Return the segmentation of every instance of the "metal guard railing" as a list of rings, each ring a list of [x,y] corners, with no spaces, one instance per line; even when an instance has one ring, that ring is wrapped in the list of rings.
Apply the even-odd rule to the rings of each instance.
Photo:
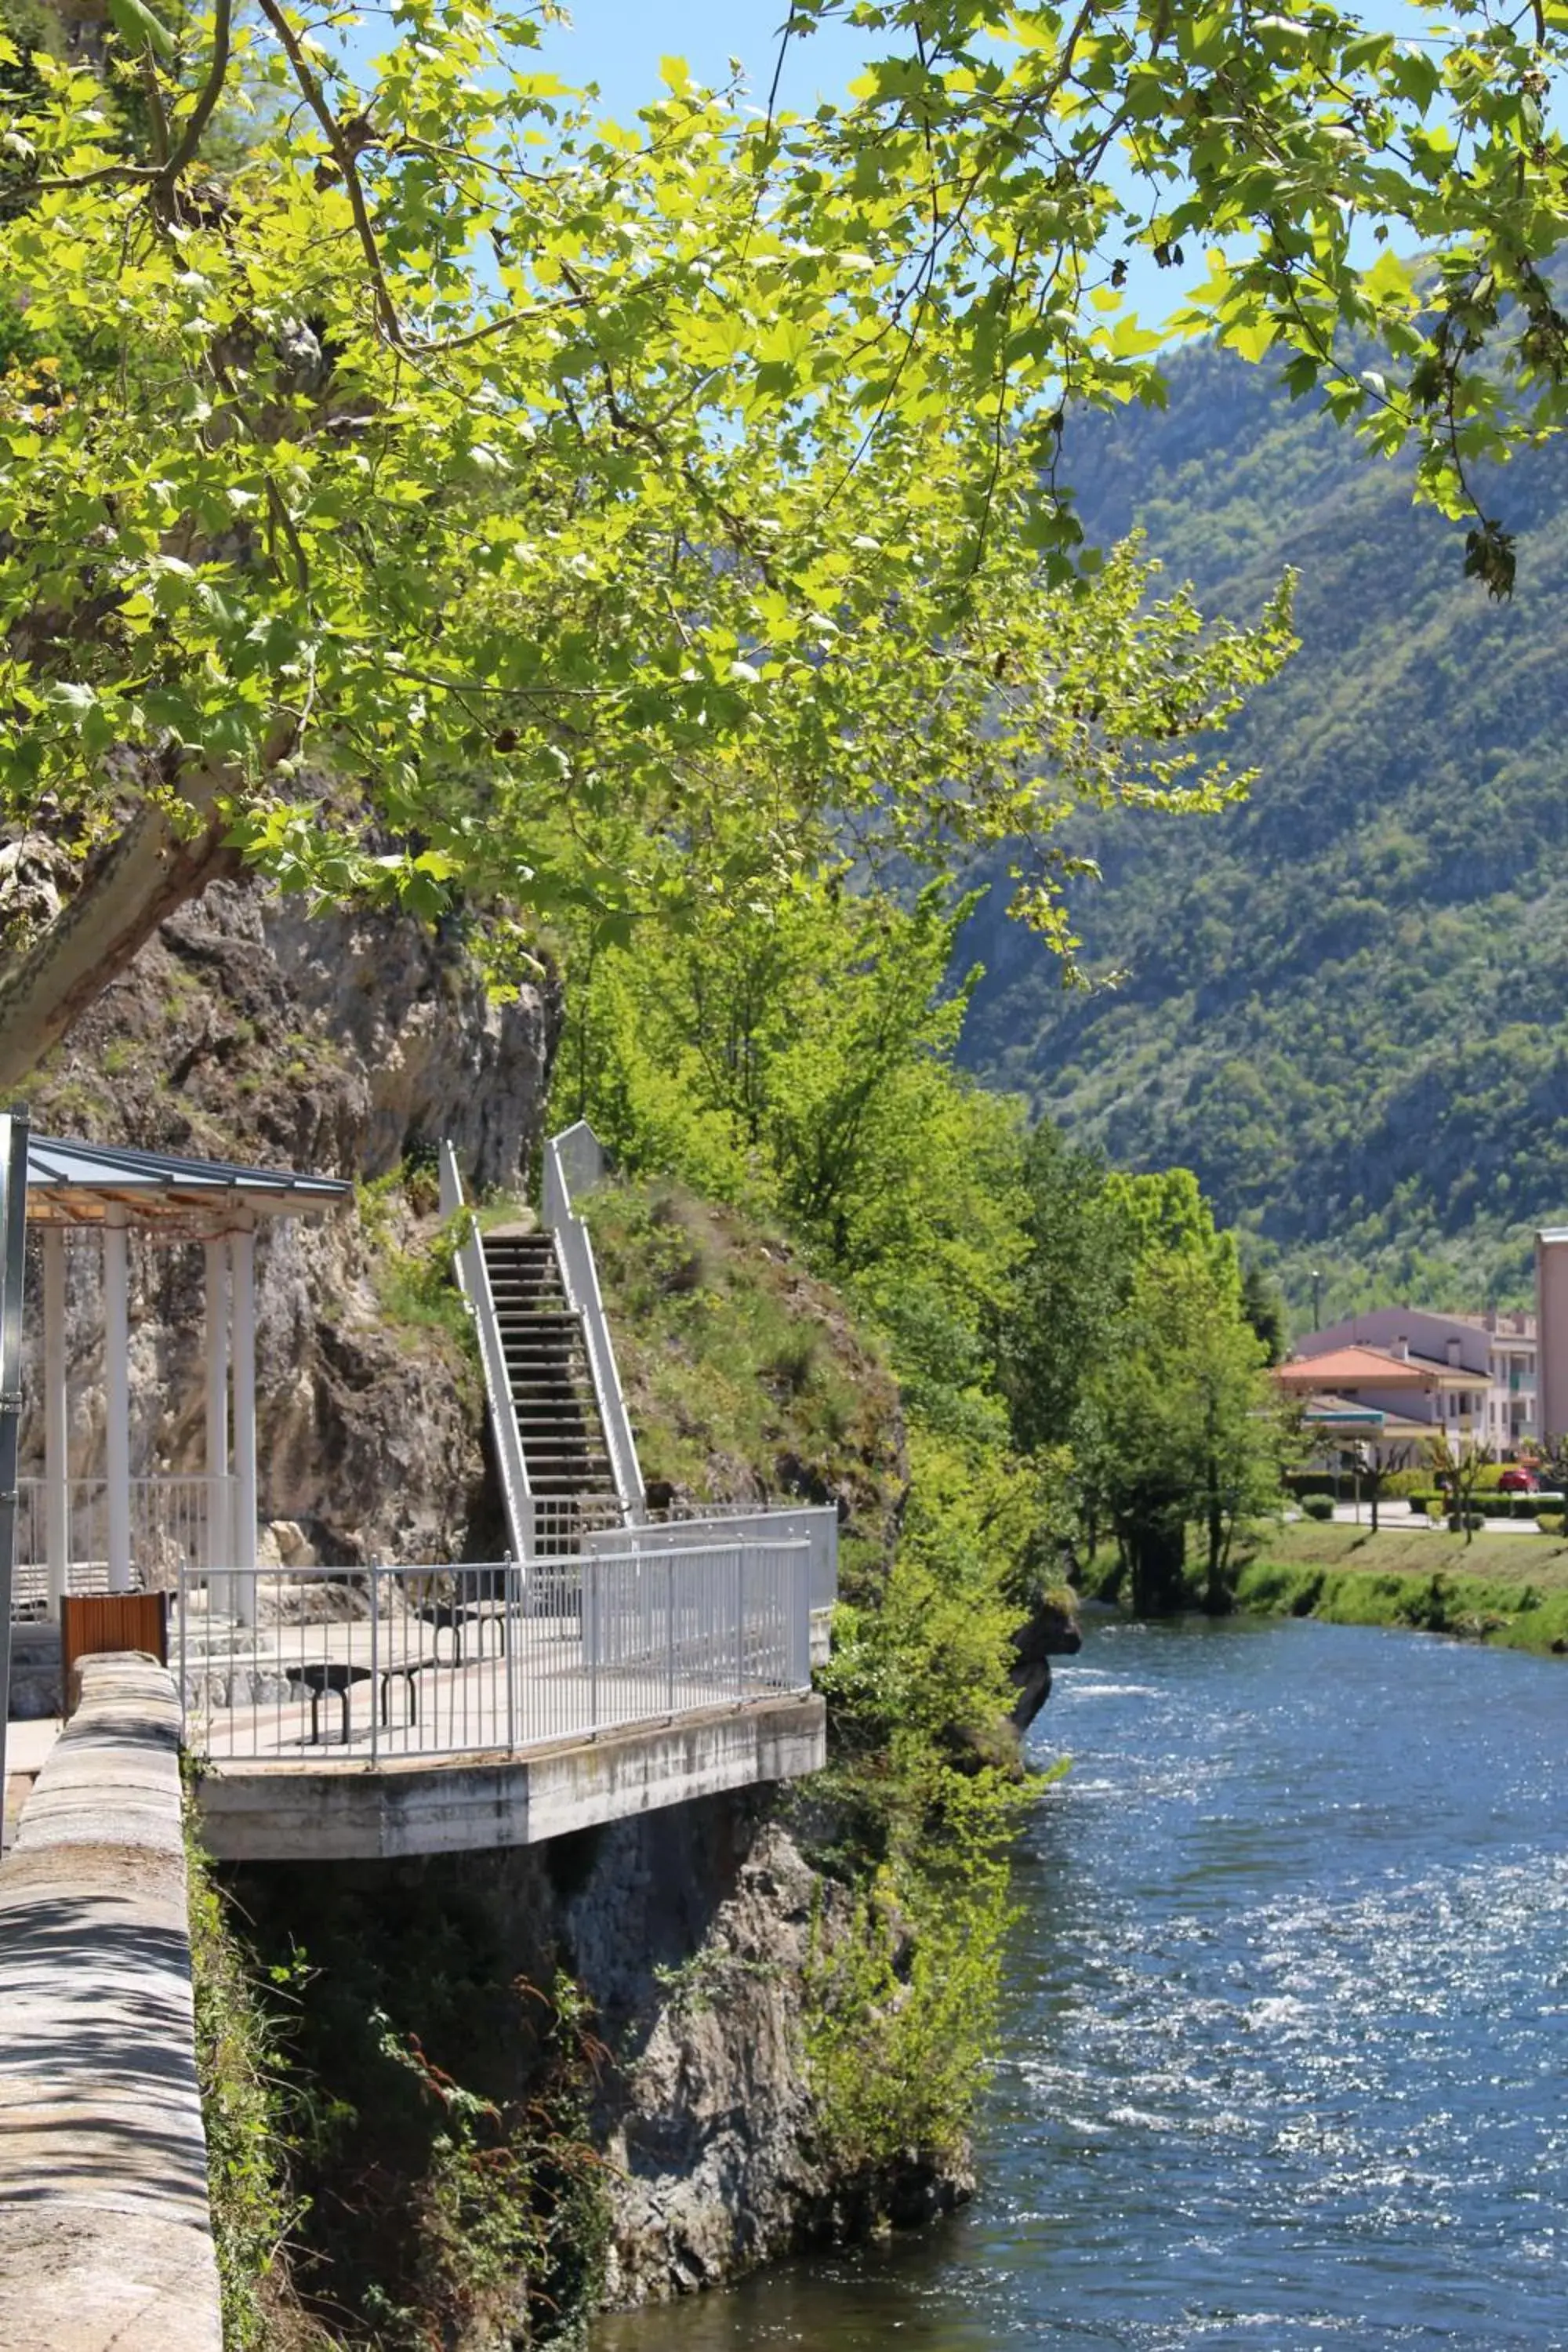
[[[480,1234],[476,1223],[469,1221],[468,1233],[456,1254],[458,1286],[473,1318],[479,1351],[490,1424],[494,1439],[508,1532],[515,1557],[526,1556],[535,1549],[530,1486]],[[439,1204],[443,1217],[451,1216],[465,1205],[463,1187],[453,1146],[444,1139],[439,1153]]]
[[[132,1478],[130,1483],[131,1583],[135,1590],[173,1589],[179,1573],[226,1575],[233,1555],[234,1476],[226,1474],[165,1474]],[[73,1595],[108,1592],[109,1487],[103,1476],[75,1477],[64,1482],[66,1591]],[[37,1620],[49,1612],[47,1479],[32,1476],[17,1481],[17,1511],[13,1613],[22,1620]]]
[[[663,1548],[677,1549],[695,1539],[755,1541],[805,1540],[808,1546],[810,1604],[814,1612],[833,1607],[837,1599],[838,1512],[836,1505],[784,1506],[677,1503],[650,1511],[637,1529],[637,1542],[645,1552]],[[593,1532],[584,1537],[584,1548],[597,1552],[615,1542],[615,1536]]]
[[[646,1511],[646,1493],[601,1292],[589,1233],[573,1205],[573,1181],[580,1191],[590,1191],[602,1178],[605,1163],[602,1149],[587,1122],[579,1121],[552,1139],[545,1147],[542,1220],[552,1233],[569,1307],[579,1317],[617,1499],[627,1522],[640,1522]]]
[[[370,1761],[514,1751],[806,1690],[810,1683],[810,1562],[806,1540],[700,1542],[648,1549],[629,1534],[619,1550],[465,1566],[251,1571],[254,1623],[212,1617],[199,1580],[180,1578],[174,1639],[188,1746],[213,1761],[301,1761],[324,1753]]]

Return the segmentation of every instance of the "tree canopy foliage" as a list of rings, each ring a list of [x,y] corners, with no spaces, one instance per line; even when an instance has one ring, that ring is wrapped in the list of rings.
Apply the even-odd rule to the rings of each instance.
[[[175,893],[212,870],[190,845],[247,856],[287,887],[394,895],[427,915],[487,895],[542,914],[586,906],[604,924],[795,861],[832,826],[907,852],[1048,833],[1081,797],[1213,807],[1235,784],[1191,743],[1289,649],[1287,602],[1273,598],[1256,631],[1205,630],[1182,593],[1152,604],[1135,550],[1076,572],[1052,556],[1033,447],[977,403],[963,308],[931,291],[918,351],[888,375],[904,258],[900,197],[864,191],[832,125],[765,125],[676,71],[630,130],[605,123],[532,63],[536,16],[448,0],[409,0],[378,63],[356,76],[322,28],[271,0],[242,20],[226,1],[177,31],[122,5],[97,47],[0,52],[14,82],[0,238],[6,362],[0,382],[0,790],[13,824],[44,810],[99,859],[66,927],[6,983],[10,1064],[40,1047]]]
[[[1236,787],[1194,744],[1289,648],[1288,610],[1276,598],[1253,632],[1205,632],[1184,594],[1151,604],[1138,553],[1086,550],[1061,464],[1068,421],[1079,409],[1162,396],[1152,336],[1121,307],[1128,243],[1173,261],[1183,238],[1226,240],[1191,314],[1249,353],[1287,350],[1292,376],[1387,446],[1412,440],[1431,494],[1460,505],[1474,457],[1556,423],[1559,322],[1537,268],[1559,233],[1559,140],[1542,110],[1568,16],[1460,10],[1456,29],[1413,47],[1323,5],[1008,12],[977,1],[857,8],[873,63],[851,101],[801,118],[740,109],[675,68],[633,127],[613,126],[536,64],[540,16],[469,0],[406,0],[381,59],[354,69],[330,24],[273,0],[174,21],[132,0],[51,43],[12,0],[8,121],[0,168],[1,793],[13,824],[44,814],[90,861],[69,912],[5,984],[6,1076],[16,1076],[176,897],[236,856],[312,892],[391,894],[432,915],[463,900],[590,911],[607,928],[818,855],[826,831],[928,857],[1016,840],[1020,907],[1065,949],[1057,825],[1083,799],[1212,809]],[[1435,256],[1420,286],[1390,255],[1363,268],[1351,238],[1371,220]],[[1341,324],[1378,336],[1391,355],[1380,378],[1347,373],[1332,338]],[[1479,569],[1504,585],[1501,527],[1481,520]],[[803,38],[832,0],[812,0],[789,20]]]
[[[1385,455],[1410,446],[1422,488],[1451,514],[1471,515],[1466,568],[1500,595],[1512,586],[1512,540],[1476,496],[1477,461],[1507,454],[1521,433],[1555,433],[1563,422],[1568,331],[1545,268],[1564,237],[1563,148],[1549,104],[1568,48],[1568,9],[1549,0],[1462,0],[1453,8],[1411,7],[1400,31],[1321,0],[1292,0],[1261,14],[1241,0],[1098,0],[1020,12],[1000,0],[800,0],[791,23],[847,16],[876,37],[858,109],[830,129],[833,151],[878,201],[900,203],[910,342],[921,341],[925,313],[952,305],[964,321],[977,383],[991,376],[1000,421],[1028,393],[1047,394],[1029,420],[1053,490],[1065,406],[1149,388],[1152,335],[1119,314],[1127,253],[1138,247],[1180,271],[1187,240],[1208,250],[1209,276],[1186,301],[1184,318],[1253,361],[1276,353],[1293,394],[1313,393]],[[1356,356],[1348,339],[1373,346],[1375,366]]]

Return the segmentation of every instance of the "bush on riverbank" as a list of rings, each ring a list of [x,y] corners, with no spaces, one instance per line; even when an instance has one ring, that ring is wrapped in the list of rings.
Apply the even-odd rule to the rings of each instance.
[[[184,1812],[196,2067],[206,2142],[209,2204],[219,2280],[225,2352],[329,2352],[332,2339],[298,2305],[286,2246],[302,2210],[291,2179],[292,2132],[278,1994],[287,1990],[289,1965],[264,1971],[239,1932],[200,1842],[194,1790],[187,1785]]]
[[[841,1516],[841,1591],[831,1663],[818,1679],[828,1698],[829,1767],[778,1801],[801,1847],[817,1869],[854,1892],[853,1916],[816,1949],[806,1987],[803,2067],[815,2096],[815,2148],[840,2182],[854,2182],[872,2206],[897,2169],[963,2171],[971,2105],[993,2054],[1010,1832],[1024,1789],[1008,1726],[1014,1633],[1038,1582],[1026,1572],[1041,1508],[1030,1480],[1003,1445],[1004,1423],[957,1329],[921,1330],[919,1382],[894,1381],[912,1345],[908,1330],[889,1332],[863,1298],[813,1272],[800,1244],[737,1205],[707,1202],[668,1179],[612,1185],[588,1204],[600,1270],[646,1475],[694,1499],[836,1501]]]

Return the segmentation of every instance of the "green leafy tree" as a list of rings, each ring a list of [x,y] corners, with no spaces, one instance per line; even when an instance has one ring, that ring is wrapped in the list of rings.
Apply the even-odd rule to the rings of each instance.
[[[857,897],[835,870],[797,878],[770,901],[754,889],[741,903],[711,902],[694,924],[646,926],[633,947],[583,954],[572,999],[556,1097],[564,1110],[589,1117],[630,1170],[675,1173],[718,1197],[748,1201],[781,1217],[817,1257],[927,1351],[973,1346],[983,1316],[1000,1310],[1008,1271],[1020,1248],[1019,1119],[1016,1106],[976,1087],[952,1062],[973,979],[954,990],[947,978],[968,901],[949,905],[933,885],[908,907],[883,896]],[[941,1336],[956,1314],[969,1340]]]
[[[1188,1524],[1200,1526],[1205,1548],[1202,1604],[1215,1612],[1229,1606],[1234,1539],[1238,1525],[1274,1506],[1279,1492],[1284,1432],[1264,1367],[1264,1353],[1223,1270],[1199,1250],[1160,1246],[1141,1260],[1114,1342],[1088,1384],[1077,1428],[1082,1476],[1100,1498],[1131,1563],[1133,1607],[1144,1612],[1178,1606],[1185,1591],[1185,1541]]]
[[[1111,1195],[1104,1163],[1097,1155],[1072,1147],[1049,1121],[1041,1120],[1030,1135],[1022,1171],[1027,1200],[1026,1252],[1018,1268],[1001,1338],[1002,1374],[1018,1444],[1029,1452],[1068,1442],[1086,1381],[1112,1345],[1117,1323],[1125,1305],[1133,1270],[1124,1219]]]
[[[1183,592],[1151,601],[1148,569],[1131,547],[1068,581],[1034,533],[1036,454],[995,431],[958,357],[956,255],[917,367],[891,370],[899,223],[822,127],[759,124],[674,68],[631,130],[612,127],[534,64],[540,17],[447,0],[410,0],[381,59],[359,73],[279,0],[178,26],[120,0],[110,33],[61,57],[30,47],[6,131],[0,340],[0,802],[13,824],[47,818],[80,854],[79,887],[0,982],[0,1079],[13,1083],[179,899],[243,857],[285,886],[328,898],[394,898],[429,916],[457,905],[585,912],[612,938],[642,915],[737,892],[763,856],[788,873],[847,824],[863,847],[947,860],[979,840],[1031,842],[1046,863],[1025,896],[1050,937],[1070,950],[1050,837],[1082,801],[1214,808],[1240,787],[1202,738],[1290,647],[1286,597],[1251,632],[1205,631]],[[248,106],[252,130],[237,155],[229,125]]]
[[[81,853],[81,887],[6,974],[0,1077],[25,1070],[177,899],[241,856],[303,890],[392,895],[432,913],[461,896],[546,913],[574,901],[611,925],[694,888],[693,811],[727,807],[791,861],[827,820],[926,856],[1018,841],[1018,904],[1070,955],[1057,825],[1082,800],[1212,808],[1237,785],[1193,745],[1289,644],[1282,604],[1251,635],[1206,637],[1183,595],[1151,605],[1138,555],[1087,556],[1061,469],[1073,410],[1160,394],[1154,337],[1121,310],[1125,244],[1177,265],[1184,237],[1226,241],[1189,315],[1363,427],[1379,448],[1415,444],[1422,484],[1451,511],[1472,510],[1469,566],[1499,592],[1512,579],[1510,533],[1473,501],[1474,464],[1560,425],[1564,331],[1542,266],[1563,237],[1561,144],[1548,106],[1565,37],[1562,12],[1466,7],[1415,47],[1329,7],[1031,11],[904,0],[867,20],[881,51],[852,106],[745,118],[676,68],[630,132],[605,124],[533,63],[534,16],[414,0],[383,58],[358,73],[279,0],[186,23],[122,0],[62,55],[17,21],[0,60],[11,90],[0,235],[3,800],[13,823],[47,814]],[[1390,240],[1369,267],[1352,242],[1369,221]],[[1384,361],[1369,368],[1340,331],[1377,341]],[[810,0],[789,22],[805,33],[836,0]],[[1418,272],[1394,257],[1400,235],[1430,257]]]
[[[1241,1302],[1244,1314],[1265,1352],[1265,1360],[1270,1366],[1283,1361],[1287,1346],[1287,1328],[1285,1303],[1277,1284],[1254,1261],[1245,1265],[1242,1272]]]

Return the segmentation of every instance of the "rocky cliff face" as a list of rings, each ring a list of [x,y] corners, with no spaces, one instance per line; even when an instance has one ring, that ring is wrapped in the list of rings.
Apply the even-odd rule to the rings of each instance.
[[[518,2342],[518,2282],[492,2275],[481,2191],[468,2196],[457,2241],[439,2137],[452,2084],[488,2105],[502,2146],[510,2131],[540,2147],[542,1992],[564,1969],[584,1996],[598,2047],[582,2115],[595,2150],[595,2182],[609,2235],[589,2298],[621,2305],[692,2292],[795,2251],[859,2236],[879,2221],[920,2221],[970,2192],[966,2173],[910,2167],[900,2179],[845,2179],[824,2164],[804,2077],[800,2023],[814,1937],[831,1941],[849,1914],[849,1894],[811,1871],[763,1791],[699,1801],[534,1848],[333,1871],[256,1866],[239,1874],[238,1902],[272,1958],[306,1944],[313,1978],[292,2042],[317,2110],[341,2118],[329,2147],[310,2147],[300,2185],[309,2201],[296,2276],[308,2299],[360,2319],[389,2304],[416,2312],[429,2339],[483,2352]],[[416,2104],[390,2046],[416,2047],[447,2088]]]
[[[553,988],[524,988],[510,1004],[494,1004],[460,935],[433,936],[408,919],[369,914],[311,914],[250,884],[224,883],[171,919],[53,1055],[31,1094],[35,1127],[46,1134],[309,1170],[372,1184],[429,1163],[446,1135],[479,1188],[520,1191],[539,1139],[560,1006]],[[293,1558],[348,1564],[375,1556],[409,1560],[451,1557],[483,1513],[480,1422],[474,1370],[449,1331],[402,1317],[389,1271],[434,1231],[434,1185],[384,1185],[364,1216],[350,1206],[321,1221],[282,1221],[258,1240],[258,1479],[263,1512]],[[202,1265],[200,1249],[132,1241],[132,1473],[203,1468]],[[68,1255],[72,1475],[89,1476],[102,1465],[101,1272],[96,1242],[88,1236]],[[16,844],[0,857],[0,943],[58,901],[60,856],[47,842]],[[41,1442],[36,1414],[27,1433],[32,1468]]]

